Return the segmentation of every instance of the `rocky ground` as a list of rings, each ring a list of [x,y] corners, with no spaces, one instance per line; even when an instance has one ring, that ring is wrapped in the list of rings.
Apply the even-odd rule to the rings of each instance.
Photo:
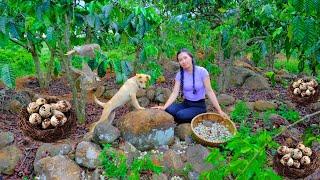
[[[45,143],[34,140],[24,135],[18,127],[17,123],[19,119],[17,109],[24,107],[29,103],[34,96],[40,95],[44,96],[48,95],[61,97],[66,99],[70,99],[70,89],[65,78],[59,78],[54,80],[51,84],[49,89],[44,91],[40,91],[37,81],[33,78],[24,80],[24,84],[19,91],[11,91],[0,88],[1,97],[0,104],[2,108],[0,114],[0,159],[6,159],[0,163],[0,170],[2,170],[4,179],[21,179],[24,177],[36,177],[41,172],[49,176],[52,172],[48,172],[50,168],[46,161],[66,164],[68,171],[75,173],[79,173],[82,179],[98,178],[102,171],[98,169],[94,170],[96,166],[96,160],[90,163],[85,154],[90,148],[92,153],[98,154],[102,149],[96,145],[109,141],[116,147],[124,151],[130,151],[130,156],[135,156],[144,150],[145,146],[134,142],[137,136],[130,134],[120,136],[119,129],[128,128],[127,130],[133,133],[142,130],[126,126],[120,122],[132,123],[129,115],[132,109],[131,105],[126,105],[116,110],[114,125],[119,128],[107,129],[114,134],[104,134],[104,127],[100,126],[101,132],[97,132],[96,137],[94,142],[84,141],[88,137],[85,136],[88,131],[88,125],[97,120],[100,116],[102,108],[91,102],[86,105],[86,123],[77,125],[73,130],[69,138],[55,143]],[[251,74],[251,79],[239,79],[239,76],[247,77],[247,74],[254,73],[243,68],[241,69],[235,69],[237,76],[235,82],[243,85],[236,87],[229,87],[224,94],[218,94],[218,98],[224,110],[228,113],[233,110],[236,100],[242,100],[247,102],[248,106],[255,111],[262,112],[271,108],[277,108],[279,103],[285,103],[286,105],[295,109],[303,116],[320,110],[320,102],[307,106],[301,106],[291,102],[287,95],[286,88],[279,84],[274,87],[259,88],[269,84],[266,79],[256,74]],[[180,125],[175,129],[170,118],[159,115],[160,123],[148,124],[149,128],[159,128],[165,124],[167,129],[164,133],[165,141],[174,141],[173,145],[167,145],[155,148],[157,152],[155,154],[162,154],[164,161],[159,163],[169,168],[178,169],[183,169],[187,163],[191,163],[195,166],[186,174],[180,173],[180,176],[186,179],[197,179],[198,173],[211,167],[198,159],[204,158],[210,152],[206,147],[196,144],[188,135],[190,131],[189,125]],[[139,100],[142,106],[149,107],[163,103],[170,93],[170,90],[173,85],[174,74],[172,69],[167,68],[165,75],[166,81],[155,85],[149,90],[140,93]],[[100,98],[101,100],[110,98],[119,87],[111,78],[104,80],[104,86]],[[304,123],[298,124],[295,128],[297,132],[295,138],[300,138],[305,128],[310,125],[319,125],[320,117],[316,116]],[[177,174],[161,174],[157,176],[148,173],[142,177],[148,179],[153,178],[164,179],[173,177]],[[262,121],[255,122],[255,128],[264,128],[265,126]],[[214,111],[209,102],[208,104],[208,111]],[[63,156],[54,156],[59,154],[68,155],[68,160]],[[319,169],[312,177],[319,177]],[[153,119],[154,112],[151,112],[153,115],[144,115]],[[138,113],[131,116],[137,117],[142,114]],[[264,83],[257,85],[250,85],[262,82],[260,78]],[[150,133],[156,140],[157,138],[155,134]],[[170,134],[174,127],[174,136]],[[139,138],[144,139],[149,137],[139,136]],[[103,134],[106,138],[98,138]],[[41,160],[45,157],[50,157],[49,159]],[[8,160],[3,157],[10,157]],[[75,159],[76,163],[70,160]],[[257,75],[258,79],[254,79]],[[148,128],[143,130],[148,131]]]

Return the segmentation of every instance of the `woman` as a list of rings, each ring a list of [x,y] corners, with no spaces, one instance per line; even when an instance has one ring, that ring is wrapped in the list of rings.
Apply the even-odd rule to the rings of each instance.
[[[152,108],[164,110],[172,115],[177,123],[185,123],[190,122],[197,115],[206,112],[205,95],[206,93],[209,98],[211,102],[220,115],[228,118],[228,115],[223,112],[218,102],[215,94],[212,89],[209,75],[208,71],[204,68],[199,66],[195,66],[195,63],[192,54],[186,49],[181,49],[177,54],[177,60],[180,66],[180,71],[176,74],[174,87],[173,91],[164,106],[157,106]],[[184,99],[182,103],[174,103],[179,94],[181,88],[181,92]]]

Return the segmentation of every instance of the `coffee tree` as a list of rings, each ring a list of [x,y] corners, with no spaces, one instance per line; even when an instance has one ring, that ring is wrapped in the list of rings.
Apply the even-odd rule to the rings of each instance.
[[[287,12],[286,17],[289,21],[289,25],[287,29],[287,33],[286,50],[287,57],[290,57],[293,51],[297,50],[299,54],[299,70],[303,71],[306,61],[312,71],[313,75],[317,75],[317,67],[319,67],[320,61],[320,29],[319,25],[320,21],[320,0],[289,0],[285,10]]]

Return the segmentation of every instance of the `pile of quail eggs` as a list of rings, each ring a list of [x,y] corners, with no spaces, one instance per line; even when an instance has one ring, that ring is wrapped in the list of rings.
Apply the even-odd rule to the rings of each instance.
[[[54,128],[55,127],[64,125],[67,121],[67,118],[64,113],[68,112],[71,108],[71,103],[65,100],[61,100],[55,103],[48,104],[45,98],[39,98],[34,102],[32,102],[28,104],[27,110],[30,116],[29,117],[29,122],[34,125],[41,125],[42,129]]]
[[[314,95],[316,92],[316,91],[318,84],[316,80],[312,79],[313,80],[309,80],[303,79],[301,78],[294,82],[293,82],[292,86],[293,90],[293,94],[296,96],[302,97],[306,97]]]
[[[280,156],[281,154],[282,158],[280,159],[280,163],[285,166],[289,167],[293,167],[299,169],[303,166],[306,166],[310,164],[311,162],[310,156],[312,155],[312,150],[308,147],[301,143],[299,143],[295,148],[291,148],[286,146],[280,146],[277,151]]]
[[[214,141],[224,141],[232,137],[232,135],[230,131],[223,125],[219,123],[214,122],[207,120],[205,120],[197,125],[194,129],[195,133],[205,139],[205,140],[213,142]]]

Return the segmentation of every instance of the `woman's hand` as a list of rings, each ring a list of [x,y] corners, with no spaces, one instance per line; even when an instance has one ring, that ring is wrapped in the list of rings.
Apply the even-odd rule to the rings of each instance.
[[[154,109],[164,110],[167,109],[163,106],[155,106],[150,108]]]
[[[231,119],[230,118],[226,113],[221,110],[221,111],[218,112],[221,116],[227,119]]]

